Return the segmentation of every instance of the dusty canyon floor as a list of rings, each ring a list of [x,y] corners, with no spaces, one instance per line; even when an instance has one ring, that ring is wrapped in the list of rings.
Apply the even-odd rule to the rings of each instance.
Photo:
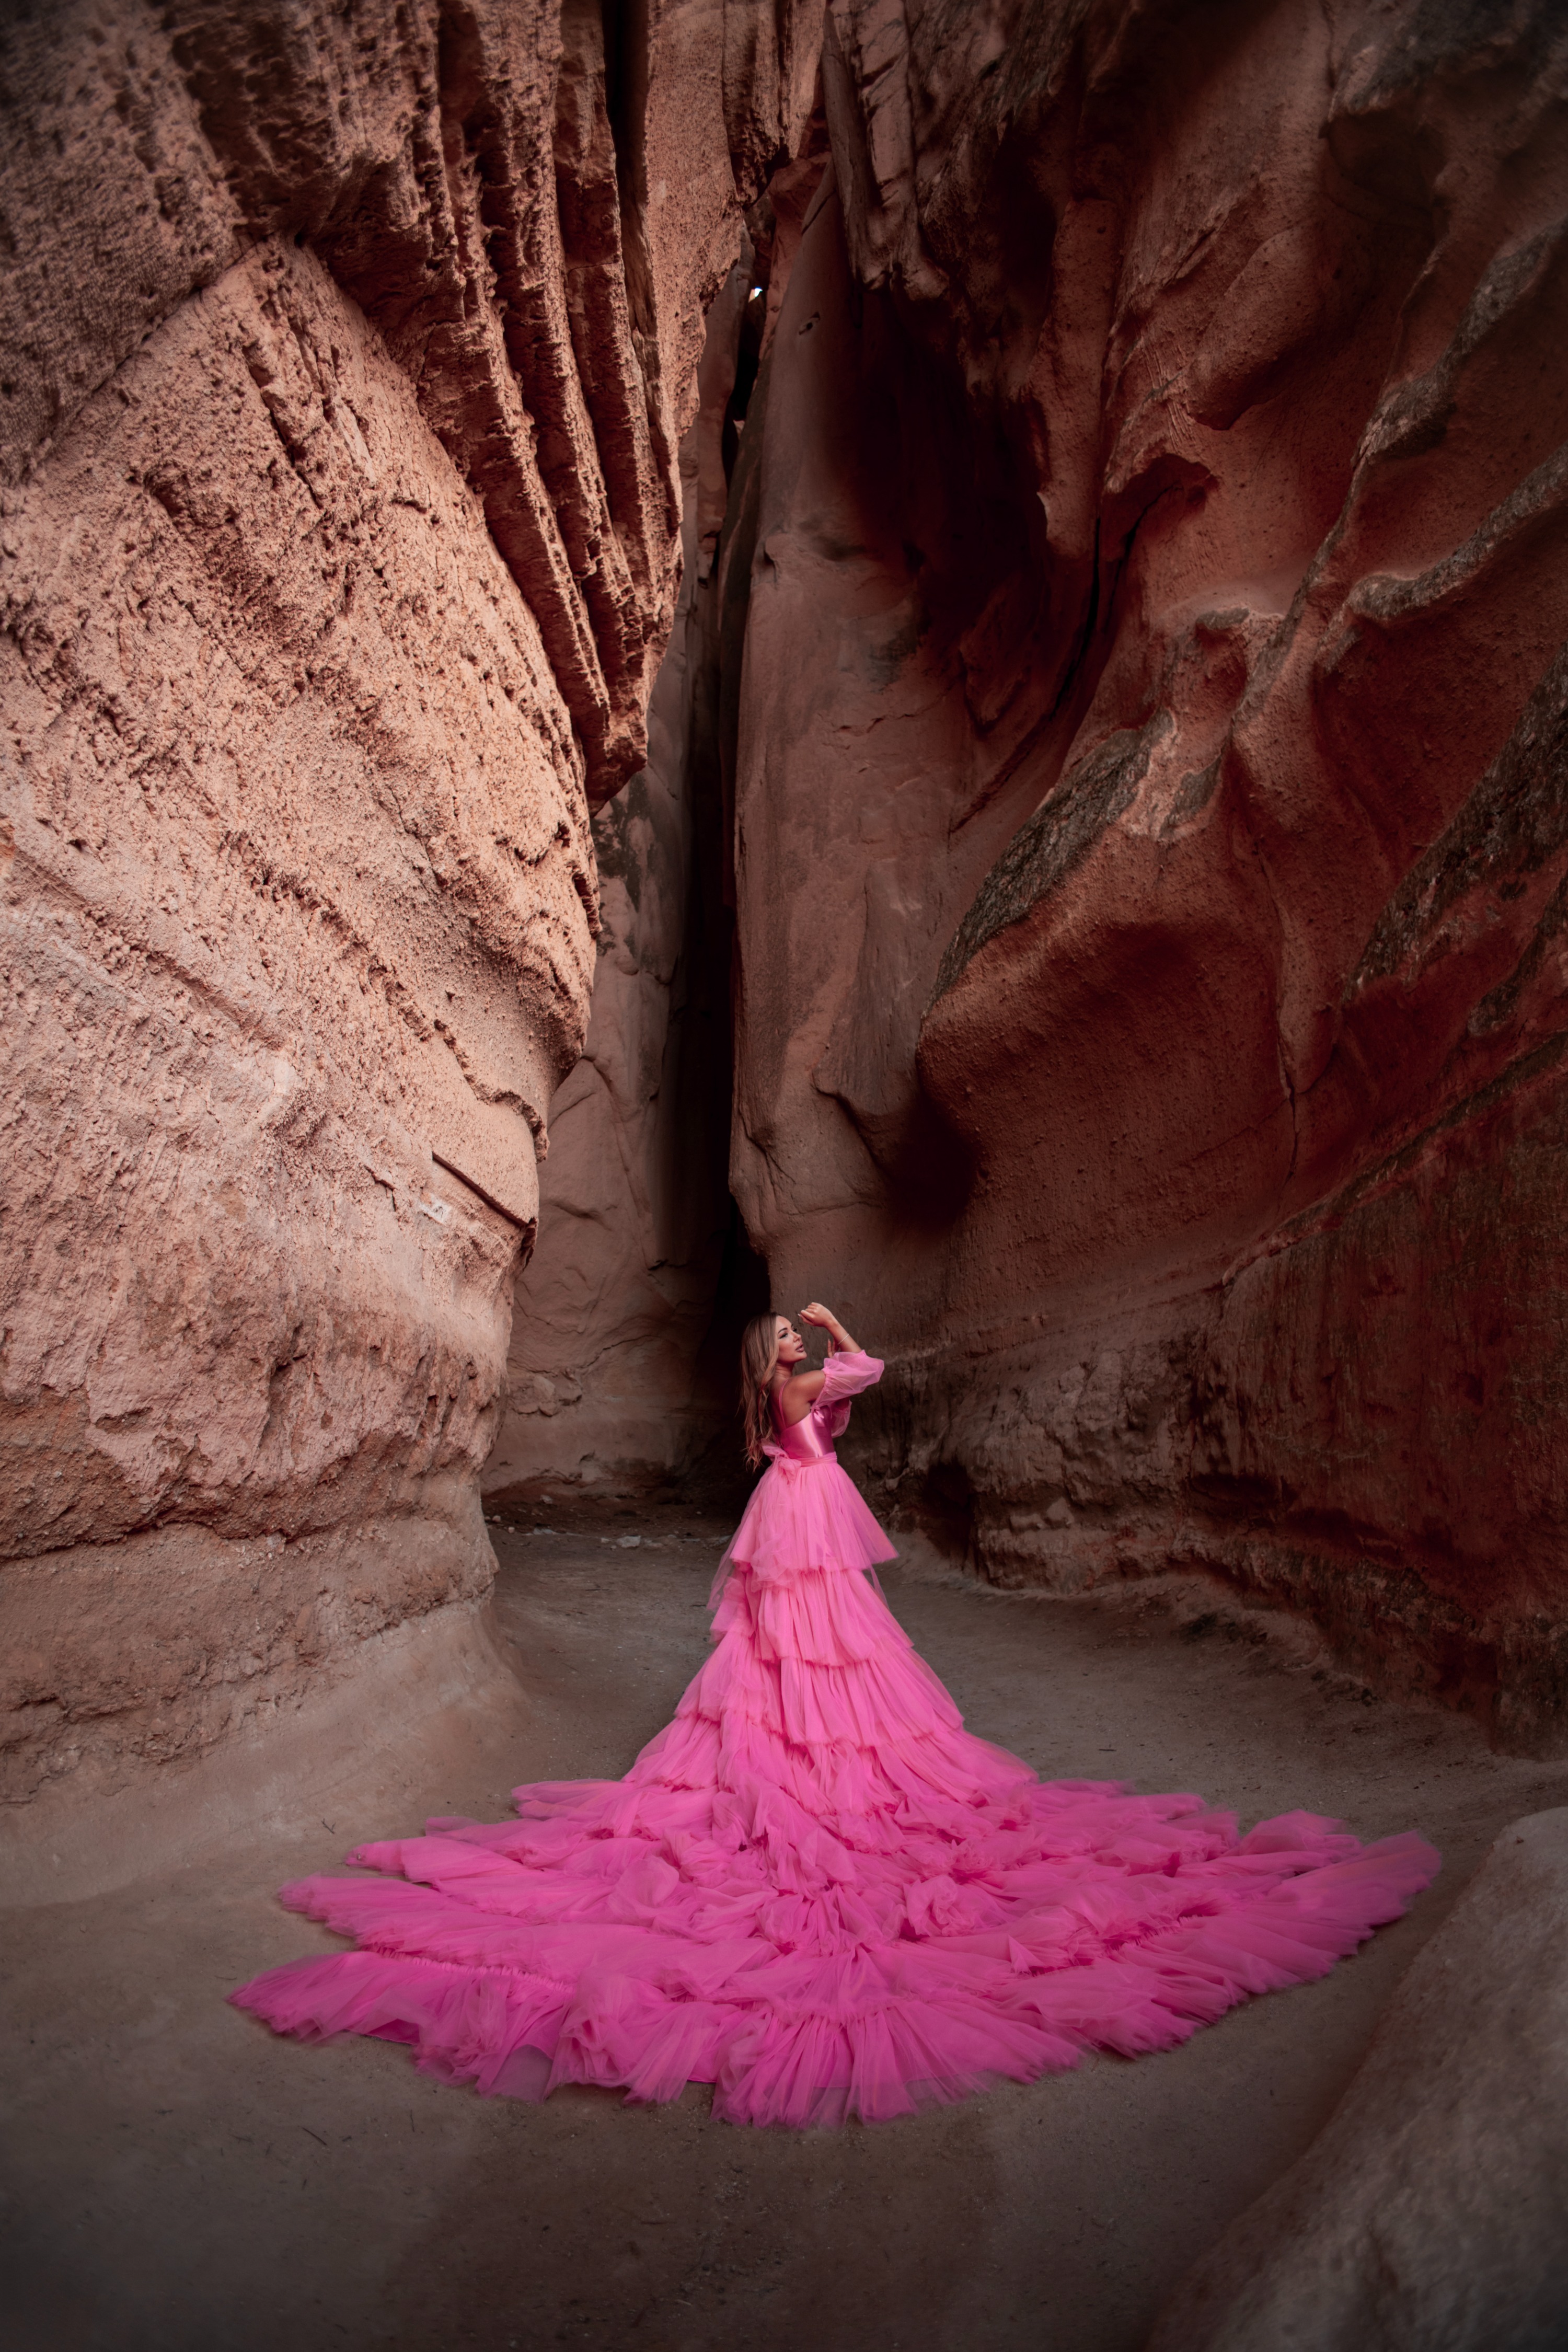
[[[316,2352],[316,2347],[631,2347],[654,2352],[1134,2352],[1181,2269],[1310,2140],[1353,2070],[1396,1979],[1452,1905],[1501,1822],[1568,1798],[1568,1769],[1494,1757],[1473,1725],[1435,1711],[1367,1701],[1288,1662],[1279,1646],[1182,1630],[1163,1612],[1000,1595],[892,1570],[891,1604],[979,1729],[1050,1774],[1123,1778],[1144,1789],[1194,1789],[1252,1819],[1298,1805],[1345,1817],[1364,1836],[1419,1825],[1445,1852],[1444,1874],[1414,1913],[1321,1985],[1251,2003],[1170,2055],[1109,2062],[897,2125],[791,2137],[715,2126],[698,2088],[667,2110],[625,2109],[612,2095],[568,2090],[539,2108],[434,2085],[392,2044],[291,2045],[224,2004],[225,1990],[263,1966],[334,1941],[272,1902],[279,1880],[334,1864],[356,1839],[416,1831],[427,1812],[500,1816],[518,1780],[618,1773],[666,1717],[705,1648],[703,1603],[724,1531],[674,1511],[643,1512],[542,1535],[500,1533],[496,1627],[516,1677],[515,1700],[375,1761],[288,1831],[97,1900],[11,1914],[4,1924],[8,2082],[3,2256],[12,2352]]]

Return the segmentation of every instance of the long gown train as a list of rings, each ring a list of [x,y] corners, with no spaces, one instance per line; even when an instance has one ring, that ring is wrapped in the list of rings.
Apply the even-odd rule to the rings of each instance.
[[[519,1819],[494,1825],[435,1819],[425,1836],[362,1845],[348,1858],[373,1876],[310,1878],[282,1889],[283,1902],[354,1938],[357,1949],[270,1969],[230,1996],[279,2031],[311,2040],[351,2031],[410,2043],[423,2070],[488,2093],[540,2098],[563,2082],[622,2087],[635,2101],[673,2100],[689,2080],[714,2084],[714,2114],[737,2123],[796,2125],[892,2117],[1005,2078],[1026,2082],[1097,2049],[1130,2055],[1175,2045],[1245,1997],[1316,1979],[1408,1905],[1438,1867],[1435,1851],[1412,1833],[1364,1847],[1331,1820],[1292,1811],[1238,1835],[1236,1819],[1189,1794],[1142,1796],[1113,1781],[1041,1781],[1016,1757],[965,1732],[953,1701],[886,1608],[874,1573],[895,1551],[832,1451],[854,1394],[881,1376],[877,1360],[849,1352],[829,1359],[822,1396],[805,1422],[781,1431],[721,1570],[711,1655],[623,1780],[532,1784],[514,1791]]]

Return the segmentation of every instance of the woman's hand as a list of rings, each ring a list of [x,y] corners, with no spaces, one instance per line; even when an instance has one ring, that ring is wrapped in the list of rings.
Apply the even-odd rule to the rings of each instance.
[[[837,1352],[858,1352],[857,1344],[849,1336],[833,1312],[816,1301],[800,1309],[800,1320],[804,1323],[823,1328],[829,1334]]]

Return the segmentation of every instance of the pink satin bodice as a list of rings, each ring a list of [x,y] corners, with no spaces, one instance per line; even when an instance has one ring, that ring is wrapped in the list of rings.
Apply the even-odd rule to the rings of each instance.
[[[777,1463],[804,1466],[837,1459],[833,1443],[848,1424],[850,1396],[880,1380],[882,1362],[859,1351],[846,1351],[829,1358],[824,1368],[824,1387],[810,1411],[798,1422],[784,1425],[774,1404],[774,1440],[763,1449]]]
[[[791,1424],[784,1424],[775,1410],[774,1418],[778,1449],[781,1456],[803,1463],[836,1459],[832,1439],[837,1433],[829,1426],[829,1414],[825,1412],[819,1400],[802,1419]]]

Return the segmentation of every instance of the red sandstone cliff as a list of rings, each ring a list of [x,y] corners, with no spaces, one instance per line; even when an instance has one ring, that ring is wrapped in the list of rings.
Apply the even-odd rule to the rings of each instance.
[[[1205,1568],[1312,1612],[1371,1675],[1444,1690],[1527,1746],[1568,1742],[1568,1265],[1563,1249],[1568,629],[1568,52],[1561,12],[1543,5],[942,5],[832,0],[824,64],[830,147],[752,406],[722,558],[746,612],[733,668],[739,996],[733,1181],[782,1302],[827,1294],[895,1360],[869,1465],[894,1515],[934,1528],[992,1578],[1072,1587],[1175,1564]]]
[[[398,1624],[462,1625],[493,1569],[476,1486],[499,1411],[514,1265],[533,1237],[548,1100],[584,1042],[597,916],[590,809],[643,765],[647,698],[671,622],[678,573],[676,447],[694,411],[705,308],[741,246],[741,214],[813,60],[773,11],[684,0],[647,12],[449,0],[321,14],[296,0],[163,12],[121,0],[8,15],[4,38],[0,652],[5,736],[5,1213],[0,1265],[0,1427],[5,1490],[0,1632],[9,1794],[112,1789],[140,1761],[184,1758],[328,1685]]]

